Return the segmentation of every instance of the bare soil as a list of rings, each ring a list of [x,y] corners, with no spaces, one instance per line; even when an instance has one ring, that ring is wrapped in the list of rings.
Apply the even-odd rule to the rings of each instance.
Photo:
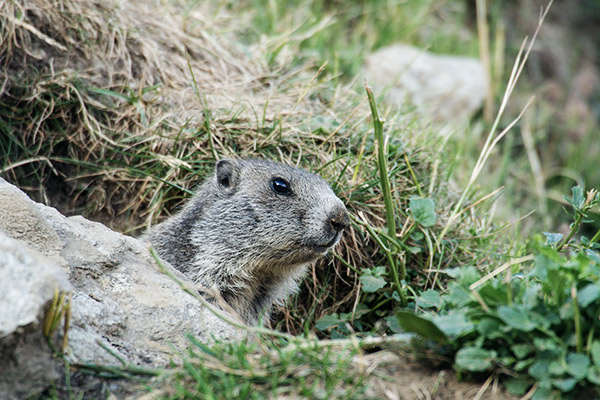
[[[381,351],[366,356],[364,361],[368,368],[375,368],[369,379],[371,390],[376,397],[381,399],[416,400],[456,400],[477,399],[500,400],[517,399],[505,391],[494,377],[486,378],[482,381],[461,381],[454,370],[440,369],[428,365],[424,362],[415,360],[411,354],[400,354],[387,351]]]

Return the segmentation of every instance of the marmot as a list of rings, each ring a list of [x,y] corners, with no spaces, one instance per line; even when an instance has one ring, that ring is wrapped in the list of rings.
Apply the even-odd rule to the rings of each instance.
[[[256,325],[261,315],[268,317],[270,309],[274,303],[280,304],[298,288],[298,282],[305,274],[307,265],[321,256],[338,243],[343,231],[350,223],[349,215],[343,203],[334,193],[328,184],[318,176],[300,169],[269,161],[224,159],[217,162],[214,176],[201,185],[193,197],[179,213],[156,226],[145,235],[161,257],[202,287],[219,289],[221,297],[249,324]]]

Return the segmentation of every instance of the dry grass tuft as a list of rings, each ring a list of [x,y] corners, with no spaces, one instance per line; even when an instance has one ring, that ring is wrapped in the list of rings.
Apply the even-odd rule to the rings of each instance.
[[[61,178],[68,182],[85,180],[86,199],[80,199],[82,188],[75,184],[71,188],[79,205],[86,204],[94,211],[108,211],[110,216],[128,211],[133,215],[143,215],[148,223],[159,214],[164,199],[155,196],[165,184],[179,192],[190,189],[189,173],[217,157],[259,155],[268,151],[272,157],[298,165],[300,156],[311,156],[315,166],[332,161],[331,147],[348,138],[332,137],[320,151],[306,154],[298,138],[307,132],[295,124],[301,117],[309,126],[315,103],[304,101],[315,88],[307,88],[306,70],[274,74],[256,58],[235,47],[224,32],[235,27],[236,22],[222,10],[201,9],[187,12],[181,8],[148,2],[147,7],[139,7],[126,2],[116,2],[109,6],[104,2],[62,1],[4,2],[1,9],[6,35],[0,51],[4,60],[2,73],[5,83],[2,89],[4,132],[10,136],[9,145],[36,150],[32,168],[43,179],[51,172],[61,174],[65,169],[55,164],[76,160],[93,163],[98,169],[96,176],[65,174]],[[4,171],[15,181],[22,180],[25,173],[10,165]],[[168,192],[163,197],[182,195]],[[151,176],[156,169],[162,173],[158,176]],[[37,189],[43,193],[45,188],[43,184]],[[114,187],[106,182],[120,182]]]

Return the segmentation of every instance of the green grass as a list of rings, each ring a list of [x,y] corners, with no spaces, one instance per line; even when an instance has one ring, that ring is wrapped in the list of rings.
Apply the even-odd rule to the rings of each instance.
[[[365,382],[358,371],[352,373],[352,351],[341,352],[330,348],[309,347],[288,349],[280,346],[267,347],[264,342],[259,346],[255,343],[242,342],[238,343],[218,344],[209,347],[192,339],[193,346],[188,355],[184,357],[183,366],[176,369],[173,377],[165,383],[169,388],[165,397],[171,399],[264,399],[291,396],[312,399],[367,399]]]
[[[434,52],[477,56],[477,41],[475,35],[464,29],[467,17],[465,2],[460,1],[414,0],[405,1],[389,0],[384,1],[370,0],[350,1],[294,0],[283,4],[276,1],[263,0],[241,1],[237,6],[244,11],[252,10],[254,17],[249,36],[251,42],[262,35],[266,36],[270,55],[269,60],[276,63],[279,55],[283,52],[292,51],[294,63],[327,63],[326,69],[334,77],[341,75],[343,80],[352,80],[360,71],[364,57],[374,49],[398,42],[412,43],[429,49]]]

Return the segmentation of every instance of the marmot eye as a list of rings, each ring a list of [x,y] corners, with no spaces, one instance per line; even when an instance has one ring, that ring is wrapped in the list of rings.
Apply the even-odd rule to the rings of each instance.
[[[291,192],[289,183],[285,180],[282,178],[276,177],[278,178],[273,178],[271,182],[271,187],[273,191],[279,194],[288,194]]]

